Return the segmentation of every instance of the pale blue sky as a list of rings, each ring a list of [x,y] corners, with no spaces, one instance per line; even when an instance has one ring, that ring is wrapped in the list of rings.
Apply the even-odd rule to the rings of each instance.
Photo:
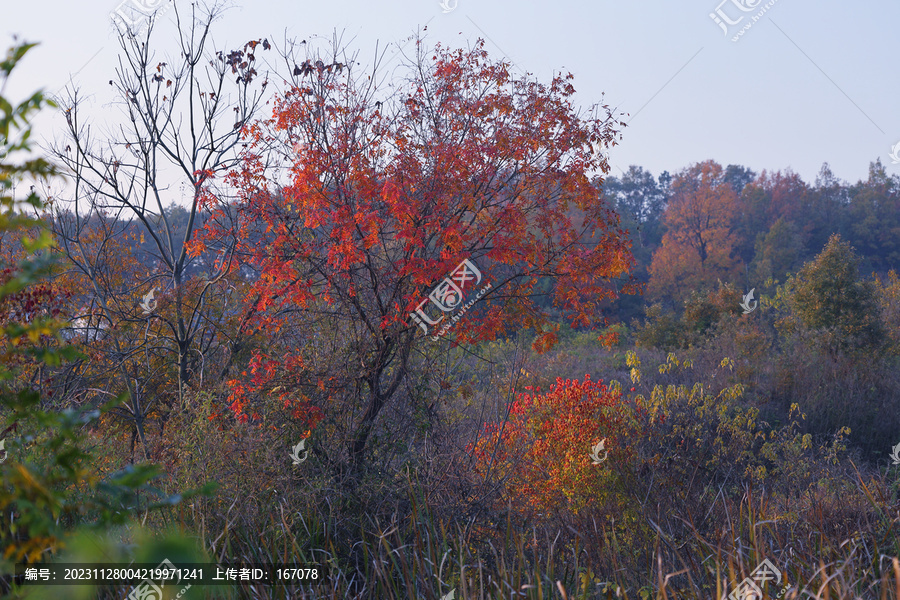
[[[738,163],[758,171],[792,168],[811,184],[822,163],[828,161],[838,177],[853,182],[866,176],[869,162],[880,157],[890,173],[900,173],[900,164],[892,164],[889,152],[900,139],[899,87],[895,33],[900,20],[900,2],[885,0],[865,2],[779,0],[735,43],[709,16],[718,7],[730,18],[747,15],[734,33],[766,4],[743,14],[732,2],[754,5],[760,0],[722,0],[554,2],[500,0],[487,3],[459,0],[452,12],[444,13],[438,0],[363,1],[248,0],[234,3],[213,32],[219,47],[231,47],[253,38],[304,38],[341,32],[360,53],[360,62],[371,57],[376,43],[398,43],[427,23],[429,42],[462,47],[484,36],[489,52],[548,82],[555,70],[572,71],[580,103],[586,106],[601,100],[631,114],[622,143],[609,155],[614,175],[636,163],[658,174],[711,158],[723,164]],[[14,98],[39,86],[55,93],[72,75],[84,91],[91,94],[99,115],[113,96],[107,81],[112,77],[119,45],[108,15],[119,3],[105,0],[16,2],[2,0],[0,32],[7,47],[12,33],[39,43],[8,88]],[[42,118],[37,133],[52,132],[52,119]],[[185,10],[188,0],[175,0]]]

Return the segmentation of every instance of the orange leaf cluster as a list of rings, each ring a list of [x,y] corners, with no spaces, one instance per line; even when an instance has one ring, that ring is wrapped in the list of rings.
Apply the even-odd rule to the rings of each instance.
[[[595,444],[605,438],[605,446],[611,457],[620,451],[616,442],[620,421],[615,409],[620,406],[621,394],[611,391],[601,382],[592,382],[587,374],[584,381],[559,379],[549,392],[542,394],[536,391],[521,394],[510,408],[510,417],[506,424],[489,423],[485,426],[483,438],[468,448],[476,459],[477,471],[483,475],[492,473],[497,477],[505,477],[508,499],[522,512],[528,514],[550,514],[565,507],[575,512],[603,498],[608,476],[603,464],[595,465],[589,456]]]

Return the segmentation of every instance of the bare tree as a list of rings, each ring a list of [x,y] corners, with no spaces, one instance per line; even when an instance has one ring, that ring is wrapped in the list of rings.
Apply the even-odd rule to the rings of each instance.
[[[127,31],[120,34],[121,53],[115,77],[109,81],[116,93],[124,118],[98,135],[79,92],[73,89],[60,103],[67,121],[67,137],[49,149],[71,177],[71,186],[55,202],[53,226],[63,252],[88,283],[84,299],[108,341],[109,356],[129,397],[121,413],[131,419],[145,447],[144,420],[160,396],[150,397],[153,357],[168,356],[168,364],[176,366],[178,399],[201,368],[216,337],[208,308],[211,293],[229,272],[235,245],[226,239],[207,245],[202,257],[192,253],[192,246],[201,231],[204,207],[214,195],[220,199],[228,192],[222,177],[235,165],[242,150],[241,132],[258,111],[268,82],[255,68],[259,63],[256,52],[270,49],[268,40],[253,40],[230,52],[211,50],[210,29],[221,8],[202,9],[192,3],[189,18],[183,20],[176,4],[177,53],[158,61],[150,43],[156,26],[153,19],[141,37]],[[109,262],[113,242],[130,235],[148,248],[140,268],[131,273],[116,272]],[[180,188],[186,218],[176,224],[170,208]]]

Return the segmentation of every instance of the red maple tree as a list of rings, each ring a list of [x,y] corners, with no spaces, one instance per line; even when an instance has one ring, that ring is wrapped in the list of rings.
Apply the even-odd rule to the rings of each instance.
[[[309,60],[295,67],[287,90],[274,101],[273,117],[246,127],[248,151],[229,179],[238,191],[237,200],[217,207],[206,237],[228,236],[239,241],[240,266],[255,270],[254,292],[247,300],[256,326],[274,336],[298,313],[308,316],[304,339],[293,335],[293,349],[276,359],[258,351],[250,376],[232,381],[234,411],[244,414],[255,396],[277,391],[289,402],[325,410],[341,395],[352,401],[348,453],[360,459],[376,418],[407,376],[413,349],[434,342],[440,332],[452,344],[473,343],[516,330],[537,330],[534,348],[545,351],[557,339],[535,284],[542,278],[553,278],[552,303],[575,324],[590,325],[600,320],[599,302],[617,295],[615,281],[630,273],[634,261],[616,214],[603,203],[590,177],[609,171],[603,149],[615,145],[619,123],[607,106],[595,106],[589,116],[581,116],[572,105],[573,75],[557,75],[548,85],[510,75],[508,64],[490,61],[481,41],[470,51],[437,48],[427,54],[420,40],[406,80],[394,82],[388,95],[370,73],[359,73],[340,61]],[[311,346],[330,335],[330,359],[312,360]]]

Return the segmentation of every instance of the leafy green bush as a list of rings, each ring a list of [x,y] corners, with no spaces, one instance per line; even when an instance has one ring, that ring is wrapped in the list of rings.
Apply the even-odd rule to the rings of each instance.
[[[842,241],[838,235],[833,235],[824,249],[814,260],[804,266],[787,284],[789,303],[799,325],[818,334],[827,348],[833,353],[839,350],[878,350],[885,342],[885,332],[879,313],[877,290],[874,282],[861,279],[859,271],[860,260],[848,243]]]

